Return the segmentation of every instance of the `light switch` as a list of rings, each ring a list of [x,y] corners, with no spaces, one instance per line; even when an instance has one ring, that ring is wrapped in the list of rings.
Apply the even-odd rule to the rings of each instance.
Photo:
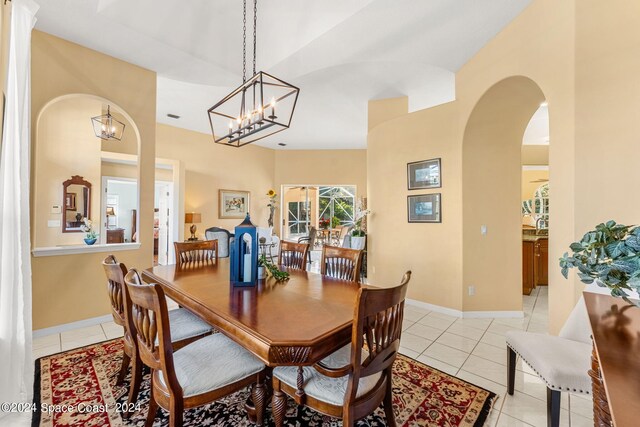
[[[53,214],[61,214],[61,207],[58,205],[52,205],[51,208],[50,213]]]
[[[60,227],[61,223],[60,220],[48,220],[47,224],[49,228],[56,228]]]
[[[481,233],[482,235],[486,235],[487,233],[487,226],[485,225],[481,225]]]

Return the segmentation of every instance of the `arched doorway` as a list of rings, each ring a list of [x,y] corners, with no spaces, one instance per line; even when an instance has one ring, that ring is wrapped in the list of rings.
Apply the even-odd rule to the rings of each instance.
[[[531,118],[545,98],[539,86],[528,77],[514,76],[502,80],[487,90],[472,110],[464,131],[462,152],[463,166],[463,311],[493,310],[502,311],[522,311],[522,264],[521,163],[522,139],[526,128]]]

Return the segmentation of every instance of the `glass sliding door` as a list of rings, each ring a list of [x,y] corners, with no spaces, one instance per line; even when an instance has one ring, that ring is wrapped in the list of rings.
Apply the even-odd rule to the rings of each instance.
[[[302,186],[292,186],[284,185],[282,189],[282,204],[284,208],[282,212],[282,238],[291,241],[295,241],[300,237],[307,236],[311,227],[320,228],[322,220],[328,223],[330,228],[341,225],[353,225],[354,219],[356,196],[356,186],[332,186],[324,185]]]

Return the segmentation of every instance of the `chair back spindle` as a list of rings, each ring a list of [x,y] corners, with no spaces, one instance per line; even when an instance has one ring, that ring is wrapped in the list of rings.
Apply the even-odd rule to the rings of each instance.
[[[285,241],[282,241],[279,255],[278,264],[287,267],[302,270],[306,269],[307,260],[309,248],[309,244],[303,243],[297,243]]]
[[[400,344],[405,299],[408,286],[411,276],[411,271],[407,271],[404,275],[400,285],[392,288],[361,288],[358,293],[357,304],[355,309],[354,322],[352,333],[351,364],[353,371],[349,379],[347,390],[347,399],[354,401],[357,395],[357,389],[360,378],[368,376],[383,371],[389,372],[396,357]],[[363,347],[368,351],[368,356],[362,361]]]
[[[165,295],[160,285],[143,283],[137,270],[131,269],[124,278],[132,303],[132,317],[140,356],[143,362],[153,370],[161,370],[165,378],[165,384],[175,393],[183,394],[175,374],[167,305]]]
[[[323,246],[321,264],[321,274],[347,281],[360,282],[360,272],[362,260],[362,250],[358,250],[354,249],[337,247],[325,245]]]
[[[216,263],[218,258],[218,240],[208,240],[201,242],[174,242],[176,257],[176,262],[179,268],[194,267],[203,266],[209,264]]]

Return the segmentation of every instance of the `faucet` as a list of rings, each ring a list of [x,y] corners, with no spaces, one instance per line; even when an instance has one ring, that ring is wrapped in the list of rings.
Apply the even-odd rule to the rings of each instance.
[[[544,226],[544,217],[541,217],[536,220],[536,226],[535,224],[536,230],[536,235],[542,228],[543,227],[539,227],[539,223],[540,225],[541,221]]]

